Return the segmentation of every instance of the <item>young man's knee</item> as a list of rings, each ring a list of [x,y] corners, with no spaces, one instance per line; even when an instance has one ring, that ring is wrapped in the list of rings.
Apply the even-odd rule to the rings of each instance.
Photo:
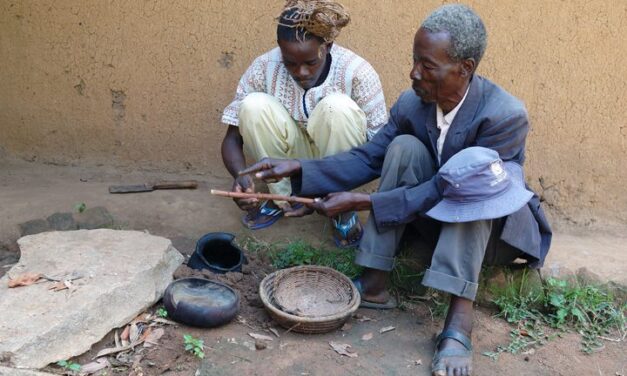
[[[249,115],[250,116],[255,116],[263,112],[268,110],[276,101],[276,99],[270,95],[265,93],[250,93],[243,99],[239,111],[240,117]]]

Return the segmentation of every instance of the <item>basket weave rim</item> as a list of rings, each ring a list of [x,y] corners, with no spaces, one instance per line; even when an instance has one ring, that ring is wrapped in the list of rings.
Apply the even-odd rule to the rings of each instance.
[[[360,295],[356,287],[348,277],[332,268],[323,266],[311,265],[302,265],[284,269],[278,270],[266,276],[260,284],[259,291],[260,298],[265,307],[273,313],[282,318],[294,322],[295,324],[300,323],[314,324],[317,323],[325,323],[340,319],[346,318],[356,311],[359,307],[361,299]],[[303,270],[316,271],[333,275],[347,282],[350,287],[352,293],[352,297],[347,306],[344,310],[335,314],[331,315],[315,317],[308,317],[298,316],[284,312],[273,305],[270,298],[264,288],[267,281],[272,278],[286,274],[290,274]]]

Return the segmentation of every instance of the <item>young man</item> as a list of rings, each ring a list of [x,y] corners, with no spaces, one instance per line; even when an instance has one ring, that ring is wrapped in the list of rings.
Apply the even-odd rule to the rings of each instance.
[[[244,154],[256,161],[266,157],[281,158],[318,158],[332,155],[362,144],[375,135],[388,118],[380,79],[369,63],[354,53],[334,43],[342,28],[349,23],[349,15],[339,3],[327,0],[293,0],[287,2],[278,20],[277,33],[277,47],[254,60],[239,82],[234,101],[225,108],[222,121],[229,126],[221,147],[225,166],[235,179],[232,190],[238,192],[254,192],[255,186],[250,176],[238,176],[238,172],[246,166]],[[284,202],[262,202],[241,199],[235,200],[240,208],[247,211],[242,222],[250,229],[265,228],[283,216],[301,216],[307,208],[291,206]],[[355,212],[334,218],[334,238],[339,246],[357,245],[362,231]],[[271,194],[291,195],[289,180],[268,184]]]
[[[550,245],[551,231],[537,197],[525,191],[522,166],[525,158],[525,142],[529,127],[527,112],[520,101],[498,86],[475,73],[486,47],[486,32],[483,22],[476,13],[464,5],[456,4],[442,6],[428,16],[415,35],[413,49],[414,62],[410,75],[413,90],[404,92],[391,110],[389,122],[371,141],[348,152],[319,160],[264,160],[244,171],[262,179],[291,177],[295,194],[323,198],[312,206],[327,217],[354,210],[371,210],[355,262],[364,267],[364,274],[354,282],[361,292],[362,302],[372,307],[387,308],[394,306],[385,282],[391,270],[400,239],[408,224],[417,224],[421,232],[431,230],[436,239],[431,264],[423,279],[422,284],[451,294],[451,300],[443,331],[438,338],[432,365],[433,375],[470,375],[472,371],[472,345],[473,307],[482,263],[507,264],[518,258],[526,259],[531,267],[541,267]],[[371,194],[345,192],[378,177],[381,181],[378,192]]]

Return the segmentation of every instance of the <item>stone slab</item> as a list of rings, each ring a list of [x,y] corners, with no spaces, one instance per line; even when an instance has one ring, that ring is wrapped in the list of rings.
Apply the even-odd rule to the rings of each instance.
[[[57,376],[50,373],[33,370],[25,369],[20,369],[4,367],[0,366],[0,376]]]
[[[162,297],[163,292],[172,279],[172,272],[183,262],[183,257],[172,245],[170,240],[142,232],[100,229],[62,232],[50,232],[24,237],[18,240],[21,251],[20,261],[0,281],[0,353],[6,361],[2,365],[19,368],[39,369],[50,363],[80,355],[90,349],[91,345],[102,339],[111,329],[123,326]],[[9,276],[15,276],[25,272],[35,272],[50,276],[56,276],[79,273],[85,277],[74,281],[74,289],[55,292],[49,290],[50,282],[10,289],[7,285]]]

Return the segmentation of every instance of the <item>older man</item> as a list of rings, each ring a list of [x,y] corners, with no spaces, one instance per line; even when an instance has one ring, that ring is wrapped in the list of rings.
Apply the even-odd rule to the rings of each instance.
[[[529,122],[524,104],[500,87],[475,73],[486,47],[486,30],[479,16],[467,6],[457,4],[442,6],[428,16],[415,35],[413,47],[413,66],[410,73],[413,91],[405,91],[391,110],[389,122],[369,143],[338,155],[320,160],[265,160],[242,172],[257,172],[257,177],[275,179],[291,175],[294,192],[301,195],[325,197],[313,206],[327,217],[354,210],[371,210],[355,261],[366,270],[356,282],[366,306],[388,308],[394,306],[385,286],[400,240],[407,224],[418,224],[420,232],[433,231],[437,240],[431,264],[423,279],[424,285],[450,293],[451,299],[443,331],[438,338],[432,366],[433,375],[470,375],[472,359],[471,336],[473,318],[473,303],[477,290],[480,270],[483,260],[503,264],[517,258],[526,259],[532,268],[542,265],[550,244],[551,233],[536,195],[515,211],[507,210],[508,202],[497,194],[491,205],[498,206],[484,212],[477,208],[467,216],[438,216],[431,210],[449,196],[462,195],[456,199],[461,203],[478,199],[486,190],[468,190],[464,184],[452,183],[445,172],[448,162],[456,166],[465,160],[471,164],[447,171],[468,171],[481,166],[472,160],[485,160],[476,155],[463,153],[468,149],[495,152],[488,169],[497,179],[486,186],[488,191],[501,181],[501,163],[517,165],[521,180]],[[371,194],[346,192],[378,177],[382,178],[378,192]],[[504,217],[496,218],[485,213],[501,213]]]

